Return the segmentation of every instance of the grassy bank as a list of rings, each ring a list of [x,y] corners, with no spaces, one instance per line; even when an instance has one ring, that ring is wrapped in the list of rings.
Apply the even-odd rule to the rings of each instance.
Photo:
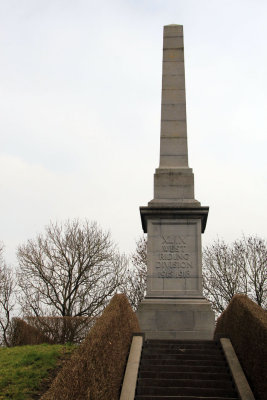
[[[41,344],[43,345],[25,346],[21,346],[9,348],[0,348],[0,399],[3,400],[11,399],[16,400],[30,400],[38,398],[38,394],[46,389],[50,379],[53,375],[53,371],[68,357],[75,347],[71,345],[55,345]]]

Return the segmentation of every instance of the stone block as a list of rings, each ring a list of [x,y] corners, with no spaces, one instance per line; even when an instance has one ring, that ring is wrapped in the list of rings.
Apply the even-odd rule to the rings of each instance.
[[[163,76],[168,75],[180,75],[184,76],[184,62],[182,61],[177,62],[169,61],[165,61],[162,63],[163,71]]]
[[[192,168],[186,167],[179,167],[175,168],[169,168],[160,169],[162,168],[157,168],[155,173],[158,175],[158,174],[167,175],[165,174],[176,175],[184,175],[189,176],[187,175],[193,176],[193,172]]]
[[[163,42],[164,49],[171,49],[184,48],[183,37],[181,36],[176,36],[170,37],[166,36],[165,38],[164,36],[164,44]]]
[[[170,202],[183,202],[186,200],[193,200],[194,198],[194,189],[193,185],[182,185],[178,187],[172,186],[168,187],[160,186],[156,186],[155,184],[154,189],[154,199],[159,199],[157,200],[164,199],[166,202],[167,198]]]
[[[182,36],[183,38],[183,26],[181,25],[172,24],[164,26],[164,39],[165,37]]]
[[[139,320],[141,331],[145,333],[146,339],[163,339],[202,340],[213,340],[214,324],[214,313],[211,309],[209,302],[203,298],[195,299],[188,299],[184,300],[180,299],[152,299],[146,298],[141,303],[137,311],[137,316]]]
[[[186,120],[180,121],[174,121],[176,120],[168,121],[163,121],[162,119],[161,124],[161,137],[187,137],[187,129]]]
[[[188,157],[183,155],[175,156],[161,155],[160,160],[160,168],[164,168],[179,167],[187,167],[188,165]]]
[[[184,62],[184,49],[182,48],[178,48],[180,49],[163,49],[163,62],[166,61],[180,61]]]
[[[186,108],[185,104],[162,104],[161,109],[161,116],[162,120],[186,120]]]
[[[162,78],[162,89],[183,90],[185,90],[185,80],[183,75],[164,75]]]
[[[166,89],[162,91],[162,104],[184,104],[184,106],[186,102],[185,97],[185,90],[174,90]]]
[[[177,138],[173,137],[169,138],[165,137],[162,137],[160,141],[160,154],[165,155],[183,155],[187,156],[188,152],[187,145],[187,139],[185,138]]]

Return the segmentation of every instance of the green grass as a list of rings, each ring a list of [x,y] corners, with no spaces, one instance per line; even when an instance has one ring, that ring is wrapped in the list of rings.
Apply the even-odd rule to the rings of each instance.
[[[35,398],[40,391],[43,381],[48,377],[52,370],[56,368],[60,359],[65,358],[76,347],[73,345],[55,345],[41,344],[43,345],[23,346],[19,346],[11,348],[0,348],[0,400],[6,400],[10,399],[17,400],[30,400]]]

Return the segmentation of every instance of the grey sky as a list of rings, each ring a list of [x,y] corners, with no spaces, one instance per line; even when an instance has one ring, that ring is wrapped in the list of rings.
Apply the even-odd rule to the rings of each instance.
[[[77,217],[98,221],[103,228],[109,229],[122,251],[132,251],[141,232],[139,208],[153,198],[153,173],[158,164],[159,152],[162,40],[162,28],[164,24],[175,23],[184,25],[189,162],[194,171],[196,199],[211,208],[203,243],[209,243],[219,235],[231,241],[244,233],[265,236],[267,223],[266,215],[267,193],[266,181],[267,87],[267,2],[263,0],[240,1],[154,0],[95,1],[67,0],[0,0],[0,225],[0,239],[6,244],[7,261],[14,262],[17,245],[43,231],[44,226],[51,221]]]

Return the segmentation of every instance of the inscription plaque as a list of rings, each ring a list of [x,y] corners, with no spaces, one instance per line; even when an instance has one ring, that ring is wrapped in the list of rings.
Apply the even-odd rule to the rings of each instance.
[[[148,221],[148,234],[151,236],[148,244],[148,283],[147,290],[148,296],[169,296],[173,297],[178,296],[200,296],[202,282],[201,275],[201,251],[200,234],[201,226],[200,221],[190,219],[184,220],[173,220],[161,219],[160,221],[152,220]]]
[[[161,251],[158,255],[158,259],[156,263],[156,272],[157,277],[162,278],[183,278],[190,277],[192,269],[193,268],[191,258],[188,249],[186,238],[184,235],[174,235],[166,236],[162,235]]]

